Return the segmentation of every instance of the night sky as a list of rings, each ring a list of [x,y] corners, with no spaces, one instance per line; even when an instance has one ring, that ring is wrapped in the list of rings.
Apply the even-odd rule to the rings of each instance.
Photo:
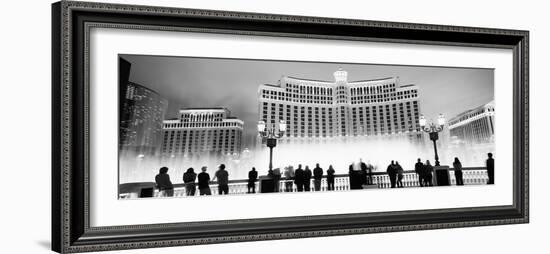
[[[179,57],[127,55],[119,55],[132,64],[130,80],[154,90],[169,101],[167,118],[177,117],[178,109],[188,107],[226,107],[237,117],[245,122],[244,147],[253,142],[256,135],[257,113],[257,96],[258,86],[262,84],[276,84],[283,75],[300,78],[333,81],[333,72],[341,68],[348,72],[348,81],[374,79],[399,76],[400,85],[414,84],[419,87],[420,110],[428,119],[437,117],[440,112],[448,119],[464,111],[484,104],[494,99],[494,78],[492,69],[381,65],[332,63],[298,62],[254,60]]]

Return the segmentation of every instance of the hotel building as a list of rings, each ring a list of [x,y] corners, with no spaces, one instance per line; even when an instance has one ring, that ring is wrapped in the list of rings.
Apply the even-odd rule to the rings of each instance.
[[[241,142],[244,122],[234,117],[230,117],[230,111],[225,108],[189,108],[180,110],[178,118],[163,121],[163,139],[161,151],[164,157],[190,157],[207,155],[212,156],[226,155],[229,154],[233,155],[241,152]]]
[[[460,140],[460,141],[468,143],[489,143],[493,141],[495,132],[494,125],[494,114],[495,116],[494,100],[488,103],[467,111],[463,112],[449,120],[449,130],[451,138]]]
[[[401,135],[406,136],[413,140],[422,140],[422,135],[419,124],[419,115],[418,88],[414,85],[400,85],[397,77],[370,80],[348,81],[347,72],[341,69],[333,73],[334,80],[326,81],[305,79],[283,76],[276,85],[260,85],[258,92],[258,104],[259,120],[264,120],[267,124],[285,120],[287,124],[287,131],[285,135],[287,140],[317,140],[327,138],[358,136],[383,136],[387,137]]]
[[[120,100],[121,100],[119,112],[119,149],[122,156],[154,156],[158,154],[162,136],[162,122],[164,118],[168,104],[167,100],[163,98],[156,92],[144,86],[134,83],[125,81],[126,83],[120,84]]]

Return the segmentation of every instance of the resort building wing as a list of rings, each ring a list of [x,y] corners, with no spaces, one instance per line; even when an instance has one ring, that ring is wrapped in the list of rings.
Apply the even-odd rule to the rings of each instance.
[[[415,139],[421,139],[419,120],[420,109],[418,88],[414,85],[400,85],[397,77],[368,80],[348,81],[348,73],[340,69],[333,74],[334,80],[327,81],[306,79],[284,76],[279,80],[277,85],[260,85],[258,91],[258,118],[268,123],[275,123],[281,120],[286,121],[287,125],[286,139],[317,139],[356,136],[372,136],[405,135]]]
[[[179,111],[178,118],[163,121],[163,141],[161,150],[164,157],[172,157],[204,155],[231,155],[241,153],[241,144],[244,122],[241,120],[231,116],[229,110],[225,108],[186,108]]]
[[[494,100],[490,102],[470,110],[463,112],[449,120],[449,129],[451,138],[466,143],[492,143],[494,138],[495,131],[494,124],[495,106]]]

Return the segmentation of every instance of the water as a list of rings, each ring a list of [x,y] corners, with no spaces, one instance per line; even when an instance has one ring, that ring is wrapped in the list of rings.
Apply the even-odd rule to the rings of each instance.
[[[301,163],[304,169],[306,165],[313,169],[317,162],[326,171],[331,164],[334,168],[337,174],[347,174],[350,163],[357,163],[361,158],[363,162],[372,164],[376,171],[385,172],[387,165],[393,160],[398,161],[405,170],[413,170],[417,158],[421,158],[424,163],[427,158],[434,165],[434,156],[433,145],[431,141],[411,142],[407,137],[402,138],[382,139],[371,138],[357,139],[350,141],[333,141],[319,142],[312,144],[289,144],[281,141],[273,150],[273,168],[282,168],[291,165],[295,168]],[[224,163],[230,175],[230,179],[247,179],[248,171],[254,166],[261,176],[267,174],[269,162],[269,151],[268,147],[258,145],[258,148],[249,150],[240,156],[205,157],[197,159],[192,159],[180,157],[161,159],[157,157],[141,157],[133,154],[119,159],[119,167],[120,183],[135,182],[152,182],[160,167],[165,166],[169,168],[169,174],[173,183],[181,183],[183,174],[189,167],[193,167],[195,172],[199,174],[201,166],[207,166],[212,178],[219,164]],[[486,153],[490,152],[494,153],[494,144],[457,145],[442,141],[438,141],[438,148],[441,165],[448,165],[452,167],[453,157],[458,157],[462,163],[463,167],[485,166]]]

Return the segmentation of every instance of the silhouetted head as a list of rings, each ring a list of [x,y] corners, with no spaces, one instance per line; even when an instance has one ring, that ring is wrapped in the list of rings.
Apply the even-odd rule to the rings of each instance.
[[[219,167],[219,169],[224,170],[225,169],[225,165],[224,164],[220,164]]]
[[[397,161],[394,163],[397,165],[399,165],[399,162]]]
[[[333,166],[331,165],[329,165],[329,169],[333,169]]]
[[[488,158],[492,158],[493,156],[493,154],[491,153],[486,154],[488,155]]]
[[[429,160],[426,160],[426,164],[429,165],[431,165]]]
[[[320,164],[318,163],[316,163],[316,167],[320,167]]]
[[[310,168],[306,165],[305,168],[307,170]]]
[[[256,171],[255,167],[252,167],[252,171]]]
[[[298,168],[301,169],[302,167],[301,163],[300,165],[299,163]]]
[[[394,165],[395,164],[393,159],[391,162],[391,165]]]
[[[159,170],[159,174],[166,174],[168,172],[168,168],[166,167],[161,167]]]
[[[455,157],[454,159],[454,163],[460,163],[459,159],[457,158],[459,157]]]
[[[205,166],[204,165],[201,169],[202,172],[206,172],[207,171],[207,167]]]
[[[417,162],[421,162],[421,159],[419,158],[418,157]]]
[[[187,169],[187,173],[194,173],[194,169],[192,167]]]

